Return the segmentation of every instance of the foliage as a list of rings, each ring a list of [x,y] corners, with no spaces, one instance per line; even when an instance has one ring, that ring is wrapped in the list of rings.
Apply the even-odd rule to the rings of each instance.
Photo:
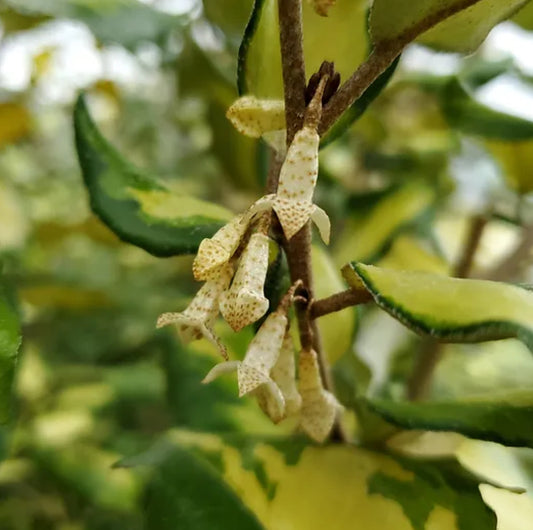
[[[16,68],[0,59],[0,529],[98,530],[268,528],[527,530],[533,516],[532,415],[533,333],[531,170],[533,133],[532,115],[493,104],[486,95],[499,81],[517,83],[531,95],[531,74],[513,59],[496,56],[484,42],[492,28],[510,17],[531,40],[533,5],[526,0],[302,1],[303,43],[298,42],[293,1],[245,0],[193,2],[176,10],[155,1],[119,0],[6,1],[0,10],[5,56],[26,42],[27,80],[16,86]],[[84,74],[70,80],[69,55],[84,41]],[[438,75],[440,61],[453,58],[453,67]],[[425,67],[413,70],[417,53],[427,58]],[[292,15],[289,36],[283,31],[288,11]],[[311,220],[319,230],[307,238]],[[301,75],[300,44],[306,73]],[[4,82],[3,69],[15,69]]]

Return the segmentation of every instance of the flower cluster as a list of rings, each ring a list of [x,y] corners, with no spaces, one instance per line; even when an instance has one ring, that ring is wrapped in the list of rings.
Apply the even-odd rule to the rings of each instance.
[[[318,174],[318,157],[319,139],[317,128],[321,110],[322,85],[308,107],[303,128],[297,133],[288,149],[281,169],[277,193],[261,197],[245,212],[237,216],[210,238],[202,240],[193,263],[193,273],[196,280],[205,282],[187,308],[182,312],[163,314],[158,318],[157,327],[175,323],[182,342],[205,338],[216,346],[225,360],[214,367],[203,380],[207,383],[226,373],[236,371],[240,396],[253,395],[264,412],[276,423],[289,416],[299,415],[301,428],[314,440],[323,441],[331,430],[339,406],[334,396],[323,388],[315,352],[311,350],[303,350],[299,355],[299,376],[297,384],[294,348],[290,334],[288,313],[298,282],[289,290],[276,309],[268,315],[252,340],[243,361],[230,361],[225,348],[212,329],[219,312],[235,332],[263,318],[269,308],[269,300],[265,297],[264,288],[269,262],[271,211],[275,212],[286,238],[290,240],[310,219],[315,222],[324,241],[329,241],[330,222],[327,214],[312,202]],[[250,136],[284,132],[283,103],[273,101],[260,101],[252,97],[244,97],[229,108],[228,116],[237,129]]]

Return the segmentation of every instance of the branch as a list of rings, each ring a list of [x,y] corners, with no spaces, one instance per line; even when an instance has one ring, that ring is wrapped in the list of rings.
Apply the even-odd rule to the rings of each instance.
[[[285,105],[285,110],[287,134],[287,146],[289,146],[296,132],[302,127],[305,111],[305,102],[306,80],[303,46],[302,13],[301,0],[278,0],[278,8],[280,31],[280,38]]]
[[[316,319],[322,316],[342,310],[348,307],[367,303],[372,301],[372,295],[366,290],[349,289],[347,290],[313,302],[310,308],[310,316],[312,319]]]
[[[476,215],[472,217],[469,228],[469,232],[461,255],[456,265],[453,275],[458,278],[467,278],[470,274],[475,254],[479,247],[484,230],[488,222],[487,216],[483,215]]]
[[[461,0],[454,5],[445,7],[430,14],[393,39],[378,42],[367,59],[340,88],[325,107],[319,131],[321,135],[325,134],[329,129],[339,118],[370,86],[392,63],[402,52],[405,47],[412,42],[420,35],[442,21],[459,12],[472,6],[482,0]]]

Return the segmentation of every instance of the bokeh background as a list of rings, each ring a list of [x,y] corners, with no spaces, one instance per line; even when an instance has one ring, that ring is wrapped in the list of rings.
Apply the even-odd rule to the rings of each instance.
[[[86,91],[93,116],[108,139],[133,163],[166,182],[169,187],[241,210],[261,194],[269,160],[266,146],[238,136],[224,117],[226,107],[237,97],[236,78],[237,51],[252,1],[140,0],[5,0],[0,3],[0,256],[5,280],[17,298],[23,321],[23,346],[15,384],[14,420],[0,431],[0,529],[5,530],[134,530],[142,527],[143,494],[147,478],[143,471],[111,468],[120,458],[142,452],[171,427],[213,431],[276,432],[249,401],[238,402],[234,381],[222,381],[207,389],[198,383],[217,357],[203,341],[185,350],[171,332],[155,331],[154,324],[159,313],[183,308],[197,288],[190,271],[191,257],[160,259],[121,241],[91,212],[73,145],[72,108],[79,91]],[[343,288],[336,270],[346,261],[357,259],[406,268],[413,266],[448,273],[457,259],[470,217],[479,213],[494,212],[476,258],[473,275],[489,274],[514,249],[530,216],[527,192],[533,143],[523,142],[510,154],[498,140],[469,136],[451,128],[432,87],[438,78],[460,76],[470,79],[472,98],[490,108],[533,120],[533,31],[528,17],[496,26],[478,52],[467,58],[414,45],[404,53],[393,82],[347,134],[323,150],[317,201],[330,212],[335,228],[332,255],[316,250],[319,290],[324,295]],[[359,321],[359,330],[353,342],[356,317],[352,311],[327,329],[326,342],[368,364],[369,391],[395,397],[404,395],[405,379],[421,341],[384,314],[370,310]],[[513,341],[448,347],[431,392],[442,397],[526,386],[533,376],[533,362],[523,344]],[[242,356],[252,331],[234,335],[222,326],[220,330],[234,354]],[[532,280],[526,262],[511,279]],[[350,370],[343,366],[340,387],[351,389]],[[523,170],[519,176],[508,168],[514,159]],[[366,36],[361,30],[361,50],[366,48]]]

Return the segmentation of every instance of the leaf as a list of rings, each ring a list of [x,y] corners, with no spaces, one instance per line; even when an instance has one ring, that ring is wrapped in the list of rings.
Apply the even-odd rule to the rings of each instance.
[[[496,442],[511,446],[533,447],[533,425],[531,421],[533,410],[533,391],[527,391],[494,393],[458,401],[412,402],[399,402],[375,399],[362,399],[374,412],[393,424],[408,429],[423,429],[433,431],[448,431],[457,432],[473,438]]]
[[[533,140],[512,142],[508,141],[493,141],[487,142],[487,146],[490,152],[493,156],[498,164],[508,185],[520,194],[525,194],[533,190],[533,176],[530,169],[533,165]]]
[[[74,110],[74,126],[78,156],[84,179],[89,192],[91,207],[104,223],[123,240],[140,247],[157,256],[167,256],[194,253],[203,239],[210,237],[231,217],[231,213],[219,206],[188,196],[175,194],[154,179],[142,173],[124,159],[101,134],[90,116],[83,96],[79,97]]]
[[[341,529],[353,528],[354,524],[365,530],[392,528],[396,530],[454,529],[467,530],[488,530],[496,528],[495,515],[482,503],[477,479],[453,463],[418,462],[350,446],[335,445],[316,447],[297,438],[292,440],[271,440],[236,437],[221,438],[214,435],[173,431],[166,437],[166,444],[160,444],[139,457],[126,460],[122,465],[150,465],[155,472],[149,492],[149,529],[200,528],[255,528],[255,521],[241,519],[246,513],[236,496],[266,529],[288,528],[314,530],[334,527]],[[235,523],[221,526],[213,519],[206,519],[224,502],[224,513],[218,517],[234,518]],[[199,520],[190,519],[193,512]]]
[[[402,46],[414,40],[422,33],[421,42],[439,49],[465,53],[473,52],[481,43],[492,28],[501,21],[511,16],[530,0],[468,0],[427,0],[423,2],[413,2],[409,0],[375,0],[372,7],[370,19],[370,29],[374,45],[385,48],[395,41],[400,42]]]
[[[318,71],[323,60],[334,61],[336,70],[341,74],[341,82],[347,80],[365,58],[368,52],[367,25],[367,3],[361,0],[337,0],[334,7],[330,9],[327,17],[318,16],[309,2],[303,2],[304,53],[307,77]],[[262,99],[283,99],[283,93],[277,8],[277,3],[273,0],[256,0],[250,19],[246,28],[239,52],[238,85],[240,95],[251,94]],[[323,139],[322,147],[338,137],[350,125],[362,115],[370,104],[386,86],[396,68],[397,59],[367,90],[347,111]]]
[[[46,15],[55,17],[79,19],[87,24],[97,38],[104,43],[117,43],[132,49],[139,43],[144,41],[159,42],[175,27],[179,27],[180,17],[164,13],[136,0],[6,0],[12,9],[27,14]],[[124,20],[129,21],[125,25]]]
[[[145,506],[146,528],[153,530],[174,530],[178,528],[188,528],[198,530],[221,530],[229,528],[236,530],[260,530],[262,527],[250,511],[243,504],[237,495],[223,482],[209,463],[201,460],[189,451],[174,445],[170,450],[163,449],[162,454],[164,465],[158,465],[148,487]],[[144,461],[132,459],[124,462],[120,465],[143,465]],[[156,462],[159,455],[155,454]]]
[[[12,302],[8,296],[6,288],[0,282],[0,424],[8,422],[10,418],[12,393],[15,373],[18,357],[18,353],[21,342],[21,333],[19,320]]]
[[[386,269],[359,263],[352,263],[343,269],[345,279],[352,287],[368,289],[377,305],[405,325],[421,335],[430,335],[445,342],[478,342],[516,337],[533,351],[533,292],[514,285],[483,280],[457,279],[429,273]]]
[[[381,199],[363,219],[353,219],[348,222],[341,237],[336,246],[336,263],[343,264],[350,260],[366,260],[371,261],[377,257],[383,249],[400,230],[410,223],[421,217],[431,206],[435,199],[435,192],[425,184],[413,182],[394,191]]]
[[[321,317],[318,321],[318,325],[321,335],[324,348],[329,360],[333,365],[348,349],[352,343],[357,317],[354,308],[347,308],[339,312]],[[333,263],[329,255],[323,247],[315,245],[312,248],[312,263],[315,279],[315,298],[318,299],[329,296],[335,293],[345,290],[345,284]]]
[[[533,135],[533,121],[494,110],[487,106],[477,102],[468,92],[457,78],[452,78],[445,86],[440,93],[442,110],[450,126],[464,133],[490,138],[517,141],[531,139]]]

